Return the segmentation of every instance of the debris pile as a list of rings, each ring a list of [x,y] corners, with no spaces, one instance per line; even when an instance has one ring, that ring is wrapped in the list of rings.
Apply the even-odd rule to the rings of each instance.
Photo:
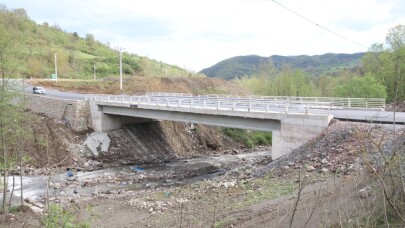
[[[339,174],[347,174],[360,168],[363,162],[363,156],[374,157],[378,154],[378,148],[376,146],[381,142],[382,145],[390,140],[390,134],[392,134],[392,130],[383,126],[363,123],[354,123],[338,121],[334,121],[321,135],[302,146],[291,153],[264,166],[257,166],[253,168],[252,176],[262,176],[271,170],[276,170],[282,173],[290,169],[304,169],[308,172],[333,172]]]

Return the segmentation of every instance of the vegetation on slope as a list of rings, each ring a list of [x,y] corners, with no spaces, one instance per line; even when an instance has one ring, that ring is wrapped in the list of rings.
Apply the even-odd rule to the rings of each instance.
[[[108,43],[104,44],[100,42],[91,34],[86,34],[85,37],[80,37],[76,31],[71,33],[63,31],[58,25],[50,25],[46,22],[40,25],[30,19],[27,13],[24,9],[20,9],[8,10],[5,5],[0,5],[0,36],[10,35],[14,37],[14,41],[19,45],[18,49],[26,63],[17,68],[15,74],[21,76],[39,78],[49,78],[51,74],[55,73],[55,54],[57,59],[58,73],[59,78],[89,79],[93,78],[95,72],[97,78],[102,78],[119,74],[119,51],[112,49]],[[172,77],[187,76],[195,76],[195,74],[173,65],[169,65],[161,62],[137,55],[123,52],[123,73],[126,75],[134,75],[160,77],[168,76]]]
[[[251,148],[258,145],[263,146],[268,146],[272,144],[272,136],[271,132],[257,131],[252,131],[239,129],[229,128],[223,128],[222,130],[224,134],[228,136],[238,142],[243,143],[246,147]]]

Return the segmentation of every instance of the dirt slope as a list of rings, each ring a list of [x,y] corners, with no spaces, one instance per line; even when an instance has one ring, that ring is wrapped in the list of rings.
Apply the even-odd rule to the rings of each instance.
[[[26,154],[29,158],[28,164],[38,168],[47,166],[64,168],[69,167],[74,167],[83,168],[85,163],[91,160],[105,163],[105,166],[116,164],[129,164],[162,163],[185,158],[200,157],[215,154],[227,153],[233,151],[238,151],[244,148],[241,144],[222,134],[219,128],[208,126],[187,124],[183,123],[166,121],[158,121],[128,125],[117,130],[108,132],[107,134],[111,141],[106,152],[100,152],[99,156],[94,156],[90,151],[85,142],[90,132],[77,133],[68,128],[65,124],[41,115],[32,114],[30,126],[27,127],[28,133],[25,144]]]
[[[103,153],[93,159],[104,162],[112,162],[124,164],[161,163],[176,160],[180,158],[186,158],[206,156],[207,155],[228,152],[231,150],[239,150],[241,145],[222,134],[218,128],[199,125],[195,125],[166,121],[156,121],[144,123],[134,124],[125,126],[118,130],[108,132],[108,136],[112,139],[108,153]]]
[[[216,78],[165,78],[143,77],[134,77],[123,78],[123,90],[124,94],[143,94],[147,92],[162,92],[183,93],[187,93],[196,95],[201,94],[216,94],[220,93],[238,95],[247,95],[250,93],[238,84],[234,82]],[[100,81],[66,80],[59,80],[57,82],[46,80],[33,80],[29,82],[32,84],[41,85],[45,87],[52,87],[64,91],[73,91],[83,93],[95,93],[116,94],[120,94],[119,83],[119,78],[111,78]]]

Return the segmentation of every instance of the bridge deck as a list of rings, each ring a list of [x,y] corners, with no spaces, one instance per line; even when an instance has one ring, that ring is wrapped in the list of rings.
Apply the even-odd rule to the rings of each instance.
[[[405,113],[401,112],[396,112],[382,111],[386,103],[381,99],[351,98],[319,98],[297,97],[230,97],[214,95],[200,96],[193,96],[186,94],[154,93],[150,93],[144,96],[109,96],[103,95],[97,96],[93,96],[88,99],[98,102],[105,102],[116,105],[121,105],[125,106],[132,105],[143,105],[152,109],[162,107],[174,107],[205,110],[225,110],[237,112],[245,112],[247,116],[250,113],[263,113],[318,114],[323,115],[332,114],[335,119],[389,123],[394,123],[394,119],[397,124],[405,124]]]

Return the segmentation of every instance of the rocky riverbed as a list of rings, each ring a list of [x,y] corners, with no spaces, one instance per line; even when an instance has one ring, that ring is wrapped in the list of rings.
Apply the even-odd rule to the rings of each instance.
[[[46,175],[46,170],[42,169],[29,169],[32,175],[28,176],[23,176],[24,197],[28,205],[32,207],[34,211],[40,212],[42,210],[47,198],[52,202],[72,202],[93,197],[100,195],[104,197],[113,197],[118,194],[125,194],[125,192],[162,187],[182,185],[205,179],[209,179],[243,168],[251,166],[257,162],[270,159],[270,150],[263,149],[249,153],[235,154],[238,152],[233,150],[233,154],[210,156],[204,158],[186,159],[173,162],[151,165],[144,165],[134,166],[124,165],[111,168],[96,169],[102,165],[101,163],[93,161],[87,163],[93,167],[86,170],[98,169],[93,171],[85,171],[73,169],[70,175],[68,171],[59,169],[54,171],[50,175]],[[18,175],[13,190],[15,204],[17,204],[20,196],[20,183]],[[9,177],[9,183],[12,183],[12,177]],[[9,188],[9,194],[12,190],[12,184]]]
[[[292,212],[296,211],[292,227],[302,227],[304,220],[307,227],[332,226],[343,220],[344,224],[351,224],[351,217],[341,217],[342,213],[351,214],[358,217],[364,216],[363,212],[374,213],[361,205],[373,205],[380,196],[376,179],[370,174],[370,170],[378,170],[378,162],[374,163],[375,167],[365,166],[366,159],[377,160],[380,149],[391,151],[393,144],[403,153],[404,145],[404,130],[390,126],[334,121],[321,135],[299,148],[289,155],[273,161],[270,156],[270,151],[262,147],[261,150],[245,152],[232,149],[221,155],[208,155],[203,158],[183,159],[166,163],[143,165],[119,165],[107,168],[106,164],[90,160],[84,163],[83,169],[74,170],[72,177],[68,177],[66,170],[60,170],[53,174],[47,188],[47,176],[42,168],[30,170],[31,176],[24,177],[24,198],[33,211],[41,215],[47,195],[50,202],[57,203],[74,212],[78,220],[91,221],[92,227],[256,227],[288,227],[291,221]],[[18,215],[13,215],[15,220],[4,224],[16,227],[28,224],[32,227],[41,227],[42,216],[18,218]],[[299,186],[304,188],[298,205],[294,210]],[[399,141],[392,144],[395,133]],[[16,185],[15,199],[18,198],[18,185]]]

